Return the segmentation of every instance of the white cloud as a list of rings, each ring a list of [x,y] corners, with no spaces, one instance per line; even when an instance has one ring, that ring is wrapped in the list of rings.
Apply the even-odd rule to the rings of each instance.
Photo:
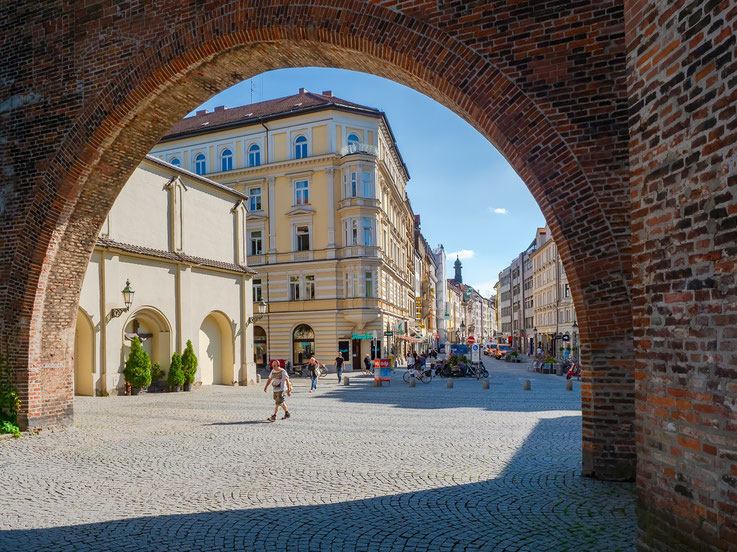
[[[489,211],[495,214],[505,215],[509,213],[509,211],[505,208],[500,208],[502,207],[495,208],[489,207]]]
[[[453,260],[457,257],[461,260],[472,259],[475,255],[475,250],[464,250],[466,249],[448,253],[446,258]]]

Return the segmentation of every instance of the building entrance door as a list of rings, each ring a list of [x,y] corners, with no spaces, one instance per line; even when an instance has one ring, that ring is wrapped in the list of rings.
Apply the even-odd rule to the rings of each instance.
[[[351,357],[352,367],[353,370],[361,370],[361,340],[354,339],[352,342],[352,353]]]

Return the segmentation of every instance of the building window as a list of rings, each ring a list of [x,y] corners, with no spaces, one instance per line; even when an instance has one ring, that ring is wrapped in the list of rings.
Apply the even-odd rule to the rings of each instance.
[[[300,300],[300,281],[299,277],[295,276],[290,276],[289,280],[290,282],[290,300]]]
[[[310,250],[310,243],[309,226],[296,226],[296,251],[306,251]]]
[[[374,297],[373,282],[373,277],[371,272],[365,272],[364,278],[365,280],[365,297],[370,298]]]
[[[354,133],[350,133],[347,138],[347,142],[348,146],[357,145],[358,145],[359,141],[359,137]]]
[[[357,173],[352,171],[351,173],[350,192],[349,191],[350,197],[357,197],[358,193],[358,186]]]
[[[260,145],[254,144],[249,147],[248,152],[249,163],[249,167],[255,167],[260,165]]]
[[[195,158],[195,174],[202,175],[206,174],[206,160],[205,155],[200,153]]]
[[[232,170],[233,166],[233,158],[232,153],[230,149],[224,149],[221,154],[221,171],[227,171]]]
[[[181,165],[179,158],[175,157],[170,160],[170,164],[171,164],[178,167]]]
[[[262,279],[254,279],[252,283],[253,295],[253,302],[256,303],[262,299]]]
[[[295,159],[302,159],[307,158],[307,137],[301,135],[296,138],[295,143]]]
[[[370,219],[363,219],[363,246],[369,246],[373,245],[372,240],[372,225]]]
[[[295,205],[301,205],[309,203],[309,182],[305,180],[306,181],[299,181],[295,182]]]
[[[358,245],[358,225],[357,220],[353,219],[351,225],[352,223],[351,240],[351,245]]]
[[[564,286],[564,297],[570,297],[570,288],[568,283],[567,282]]]
[[[260,211],[262,208],[262,197],[261,188],[250,188],[249,191],[249,211]]]
[[[260,255],[263,253],[262,240],[262,231],[251,231],[250,234],[250,255]]]
[[[371,173],[367,171],[363,171],[361,179],[362,181],[362,191],[363,197],[368,198],[373,198],[373,191],[371,179]]]
[[[315,275],[306,275],[305,278],[305,299],[315,299]]]

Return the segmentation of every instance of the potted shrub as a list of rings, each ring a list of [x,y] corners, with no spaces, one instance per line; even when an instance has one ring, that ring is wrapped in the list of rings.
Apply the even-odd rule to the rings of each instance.
[[[184,385],[184,391],[191,391],[191,386],[194,381],[198,364],[198,360],[193,350],[191,340],[188,340],[185,350],[181,357],[182,361],[182,367],[185,378]]]
[[[149,391],[154,392],[161,392],[165,390],[166,386],[164,379],[166,375],[165,371],[161,367],[160,363],[157,362],[152,365],[151,372],[151,376],[152,382],[149,388]]]
[[[151,383],[151,361],[146,351],[142,348],[140,340],[136,335],[133,340],[129,356],[124,369],[124,377],[126,382],[130,383],[132,395],[137,395],[141,389],[147,388]]]
[[[177,392],[181,390],[181,386],[184,384],[185,376],[182,367],[182,357],[176,351],[172,356],[171,363],[167,377],[167,382],[171,391]]]
[[[546,355],[543,359],[543,373],[549,373],[553,372],[553,366],[555,362],[555,359],[551,356],[550,355]]]

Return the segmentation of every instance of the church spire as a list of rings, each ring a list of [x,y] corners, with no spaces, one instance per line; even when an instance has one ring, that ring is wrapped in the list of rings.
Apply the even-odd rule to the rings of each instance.
[[[458,283],[462,283],[462,275],[461,273],[462,265],[460,261],[458,255],[457,258],[454,264],[455,273],[454,277],[454,281]]]

